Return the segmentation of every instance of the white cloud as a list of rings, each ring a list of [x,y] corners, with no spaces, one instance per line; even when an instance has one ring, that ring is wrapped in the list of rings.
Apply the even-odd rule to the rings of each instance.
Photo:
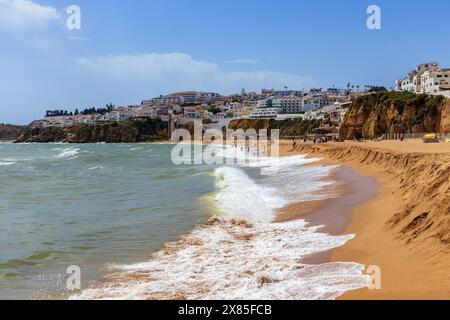
[[[0,0],[0,28],[15,32],[21,32],[28,29],[40,27],[44,27],[51,21],[57,20],[61,18],[61,13],[56,9],[50,6],[46,6],[38,4],[29,0]]]
[[[79,65],[91,72],[91,79],[97,78],[98,82],[106,81],[110,84],[120,83],[125,91],[134,86],[135,93],[140,88],[139,94],[160,93],[181,90],[207,90],[216,91],[227,94],[240,91],[242,87],[248,90],[258,90],[264,87],[271,87],[280,88],[287,86],[300,89],[316,85],[315,81],[309,77],[300,75],[290,74],[268,70],[246,71],[226,71],[216,64],[208,61],[194,60],[191,56],[180,53],[151,53],[147,54],[123,55],[114,55],[92,59],[82,59],[78,60]]]
[[[232,64],[258,64],[259,62],[259,60],[255,59],[241,58],[237,58],[239,59],[235,59],[227,61],[227,63]]]

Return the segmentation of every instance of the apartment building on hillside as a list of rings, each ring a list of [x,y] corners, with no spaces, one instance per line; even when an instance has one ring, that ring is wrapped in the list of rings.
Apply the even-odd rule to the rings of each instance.
[[[430,62],[419,65],[404,78],[396,81],[396,90],[401,91],[407,91],[421,94],[442,95],[450,97],[450,68],[440,68],[438,62]]]

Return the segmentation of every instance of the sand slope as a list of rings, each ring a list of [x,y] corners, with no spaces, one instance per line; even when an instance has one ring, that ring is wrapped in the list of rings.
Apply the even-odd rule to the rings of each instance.
[[[418,153],[384,149],[362,145],[337,144],[320,146],[300,145],[297,150],[312,153],[321,152],[332,159],[355,162],[365,166],[375,167],[375,169],[380,169],[400,180],[399,184],[393,192],[405,201],[405,205],[398,210],[387,223],[399,233],[397,234],[406,241],[422,245],[429,241],[437,242],[442,245],[441,250],[449,252],[450,246],[450,154],[444,153]]]
[[[299,144],[293,152],[325,157],[325,161],[350,163],[356,171],[365,175],[376,176],[382,183],[379,196],[354,210],[353,219],[348,231],[358,235],[356,239],[344,247],[337,249],[333,255],[334,261],[355,261],[369,265],[378,265],[382,268],[383,282],[382,290],[364,290],[348,293],[344,298],[397,299],[450,299],[450,200],[450,144],[426,145],[418,141],[402,142],[389,141],[383,142],[324,144],[325,145]],[[289,143],[285,142],[284,148],[289,148]]]

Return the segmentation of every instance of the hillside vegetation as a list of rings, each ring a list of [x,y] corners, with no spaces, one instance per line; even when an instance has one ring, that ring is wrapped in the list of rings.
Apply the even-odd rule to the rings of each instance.
[[[168,139],[168,129],[167,124],[159,120],[149,119],[145,121],[136,121],[110,122],[102,124],[88,125],[80,125],[64,128],[49,127],[47,128],[27,127],[22,135],[15,142],[56,142],[79,143],[95,143],[99,142],[114,143],[152,142]]]
[[[405,133],[429,133],[450,132],[449,100],[442,96],[435,96],[423,94],[417,94],[409,92],[389,92],[379,92],[360,97],[353,102],[349,110],[341,127],[341,137],[346,139],[361,138],[370,139],[380,137],[386,134]]]
[[[245,131],[249,129],[261,130],[262,129],[267,129],[269,134],[272,129],[276,129],[280,130],[280,138],[293,137],[303,136],[309,133],[312,129],[317,128],[321,125],[321,120],[303,120],[299,119],[289,120],[277,121],[273,119],[242,119],[232,121],[229,125],[229,129],[236,130],[241,129]]]
[[[12,141],[16,139],[24,132],[25,128],[25,126],[20,126],[5,124],[1,124],[0,122],[0,141]]]

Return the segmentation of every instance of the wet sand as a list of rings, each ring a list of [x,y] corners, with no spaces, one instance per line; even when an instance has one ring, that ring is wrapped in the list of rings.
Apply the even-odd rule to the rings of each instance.
[[[334,194],[333,198],[321,201],[309,201],[296,204],[281,209],[276,222],[282,222],[302,218],[314,225],[324,225],[321,231],[336,235],[344,232],[351,220],[351,210],[361,204],[368,201],[373,198],[378,194],[379,184],[374,178],[356,174],[349,165],[343,165],[335,169],[330,178],[335,181],[334,185],[323,190],[324,193],[329,193]]]
[[[351,220],[351,213],[353,209],[377,196],[379,187],[379,183],[373,177],[362,176],[355,173],[349,165],[343,165],[334,170],[330,178],[335,181],[335,184],[327,189],[323,190],[324,193],[332,193],[334,197],[326,200],[318,201],[309,201],[291,205],[280,210],[276,222],[281,222],[298,219],[303,219],[315,226],[319,225],[323,226],[319,231],[335,235],[343,235]],[[332,251],[328,251],[320,254],[316,254],[303,260],[304,263],[311,264],[325,263],[331,260]]]
[[[308,257],[303,262],[311,264],[321,264],[325,262],[355,262],[368,266],[378,266],[381,270],[381,290],[362,289],[345,293],[340,299],[359,300],[445,299],[450,301],[450,260],[448,219],[450,190],[449,168],[450,160],[450,143],[424,144],[420,141],[401,141],[331,143],[319,145],[298,142],[295,150],[291,141],[283,140],[280,144],[280,155],[285,156],[302,154],[312,158],[323,158],[309,165],[341,165],[340,169],[334,171],[332,178],[338,183],[326,191],[336,193],[340,197],[323,201],[300,203],[281,209],[277,221],[283,221],[302,218],[314,225],[324,225],[324,231],[333,234],[355,234],[355,239],[332,251]],[[429,229],[411,221],[422,212],[431,212],[426,222]],[[412,231],[404,231],[409,227],[413,227]],[[414,210],[411,215],[408,208]]]

